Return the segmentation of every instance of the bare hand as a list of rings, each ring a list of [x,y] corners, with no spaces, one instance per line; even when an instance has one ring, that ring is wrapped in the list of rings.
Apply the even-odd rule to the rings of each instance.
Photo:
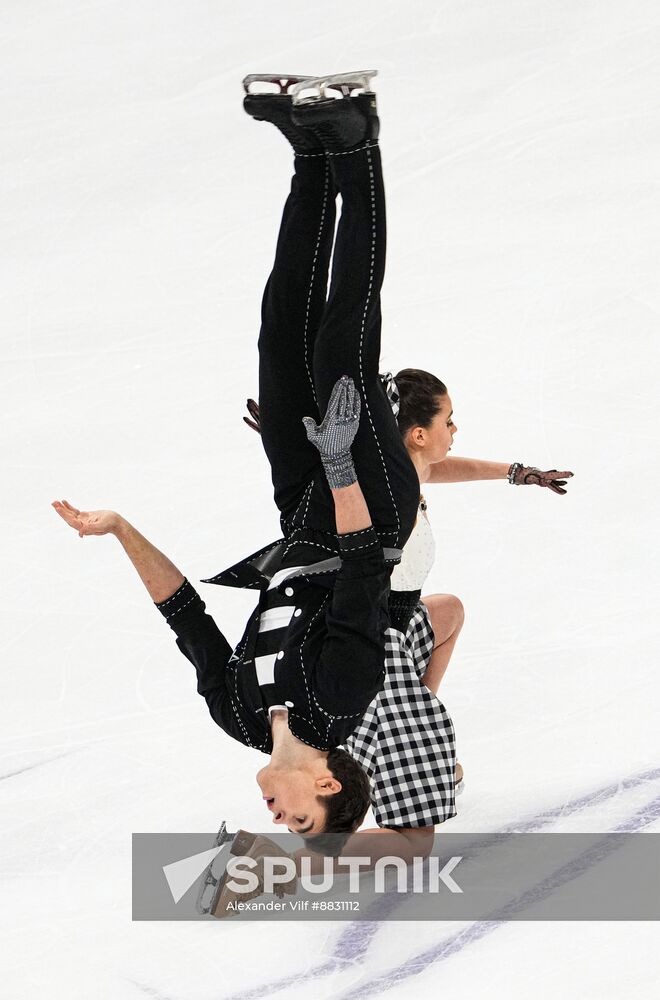
[[[120,520],[119,515],[115,512],[107,510],[101,510],[89,512],[81,511],[73,507],[67,500],[53,502],[52,506],[65,522],[77,531],[81,538],[85,535],[102,535],[115,533]]]

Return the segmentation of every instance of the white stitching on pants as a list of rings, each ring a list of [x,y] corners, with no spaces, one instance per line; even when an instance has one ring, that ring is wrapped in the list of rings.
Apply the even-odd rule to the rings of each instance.
[[[313,479],[309,485],[304,492],[300,502],[297,507],[294,513],[290,519],[285,519],[285,523],[288,520],[292,526],[295,524],[295,520],[297,516],[300,509],[307,498],[307,502],[309,505],[309,497],[311,493],[314,483]]]
[[[372,249],[370,267],[369,286],[362,320],[359,355],[360,375],[363,398],[370,423],[382,462],[388,491],[394,508],[397,525],[397,532],[378,532],[385,536],[391,535],[399,537],[401,526],[397,507],[392,491],[383,454],[378,439],[367,399],[363,373],[362,352],[367,312],[371,296],[375,256],[376,226],[374,178],[371,154],[368,147],[367,152],[370,180],[372,216]]]
[[[313,153],[309,154],[295,153],[293,158],[311,158],[326,157],[327,155],[325,151],[321,152]]]
[[[350,150],[346,151],[336,152],[330,152],[326,155],[333,157],[352,155],[359,152],[373,148],[378,146],[378,142],[369,141],[368,139],[364,146],[360,146],[355,149]]]
[[[295,154],[297,158],[313,158],[322,156],[331,157],[354,155],[354,154],[368,149],[377,147],[379,142],[367,141],[368,142],[364,145],[351,150],[336,152],[329,152],[309,154]]]
[[[325,176],[324,185],[323,204],[319,229],[313,261],[306,307],[305,324],[303,333],[304,353],[304,359],[307,372],[315,403],[318,404],[314,383],[309,365],[308,354],[308,337],[309,315],[310,304],[313,290],[317,259],[324,226],[329,186],[330,168],[329,163],[326,158],[325,167]]]
[[[314,484],[314,480],[312,480],[308,492],[306,505],[300,522],[301,526],[305,526],[306,522],[306,519],[313,490]]]

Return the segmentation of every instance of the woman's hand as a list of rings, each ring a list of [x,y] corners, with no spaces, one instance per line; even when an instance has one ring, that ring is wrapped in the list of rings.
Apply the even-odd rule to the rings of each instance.
[[[573,472],[553,470],[543,471],[533,467],[527,467],[519,463],[513,463],[509,470],[509,482],[515,485],[537,485],[541,487],[546,487],[558,494],[563,495],[567,492],[565,488],[567,479],[573,477]]]
[[[52,506],[65,522],[77,531],[81,538],[85,535],[97,535],[114,534],[121,520],[120,516],[115,512],[107,510],[100,510],[89,512],[78,510],[65,500],[52,502]]]
[[[260,413],[259,404],[253,399],[249,398],[246,405],[252,419],[244,416],[243,420],[247,425],[258,433],[261,434],[260,423]]]

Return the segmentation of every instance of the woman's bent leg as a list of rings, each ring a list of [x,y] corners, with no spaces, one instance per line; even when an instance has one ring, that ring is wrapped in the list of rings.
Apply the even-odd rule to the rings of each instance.
[[[428,610],[434,634],[434,649],[422,679],[426,687],[436,694],[449,664],[457,640],[464,622],[464,609],[461,601],[456,596],[445,594],[435,594],[421,598]]]

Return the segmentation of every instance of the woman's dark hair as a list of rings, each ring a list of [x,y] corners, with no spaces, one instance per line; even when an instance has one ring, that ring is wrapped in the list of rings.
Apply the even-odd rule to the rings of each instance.
[[[324,806],[326,814],[324,831],[316,836],[304,838],[306,845],[316,852],[335,857],[339,855],[350,834],[359,828],[370,805],[370,786],[368,777],[362,768],[353,757],[343,749],[335,748],[328,753],[327,766],[342,786],[341,791],[329,796],[318,796],[317,801]]]
[[[419,426],[427,428],[440,410],[440,397],[447,395],[447,388],[437,377],[423,370],[409,368],[401,371],[395,376],[395,380],[399,395],[399,411],[397,419],[400,432],[403,437],[412,427]]]

